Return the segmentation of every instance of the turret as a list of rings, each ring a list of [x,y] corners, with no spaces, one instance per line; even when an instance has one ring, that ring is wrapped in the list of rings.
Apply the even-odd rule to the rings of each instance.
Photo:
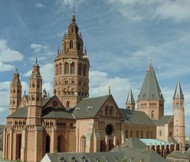
[[[17,68],[15,72],[14,73],[12,82],[11,80],[10,89],[10,105],[9,114],[11,114],[16,111],[21,101],[22,90],[22,86],[20,80],[19,76],[20,78],[20,76],[17,70]]]
[[[127,97],[126,104],[126,109],[136,110],[135,109],[135,101],[133,96],[132,89],[130,89],[130,90]]]
[[[28,114],[27,123],[29,124],[40,125],[41,121],[40,116],[41,118],[42,104],[42,78],[40,72],[40,67],[37,62],[37,58],[36,60],[36,62],[33,66],[32,73],[30,76],[29,85],[29,102],[28,111],[27,116]]]
[[[185,144],[185,131],[184,114],[184,97],[183,92],[179,81],[176,86],[176,87],[173,98],[173,105],[174,121],[174,132],[173,130],[174,134],[173,135],[175,139],[180,145],[182,147],[180,147],[181,149],[184,148]]]

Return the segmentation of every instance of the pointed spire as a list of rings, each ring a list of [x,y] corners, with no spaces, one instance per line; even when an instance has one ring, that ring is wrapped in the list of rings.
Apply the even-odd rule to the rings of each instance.
[[[184,99],[183,91],[182,90],[180,82],[178,80],[177,86],[176,84],[176,88],[174,94],[173,99]]]
[[[145,77],[141,90],[138,100],[146,100],[153,99],[160,100],[164,100],[161,90],[156,77],[154,69],[151,63],[150,63],[147,69],[146,68],[146,73]]]
[[[126,104],[135,104],[135,101],[133,95],[131,87],[130,89],[127,97]]]

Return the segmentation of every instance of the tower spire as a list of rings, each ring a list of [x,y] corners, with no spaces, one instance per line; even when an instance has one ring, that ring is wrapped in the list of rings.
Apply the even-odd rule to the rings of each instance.
[[[134,110],[135,108],[135,101],[133,95],[131,87],[130,89],[127,97],[126,104],[126,109],[130,109]]]

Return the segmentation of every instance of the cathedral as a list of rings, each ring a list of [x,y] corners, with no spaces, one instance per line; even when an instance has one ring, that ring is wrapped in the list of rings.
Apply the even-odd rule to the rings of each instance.
[[[15,160],[19,159],[24,162],[38,162],[43,158],[46,153],[67,152],[105,152],[110,150],[119,145],[123,144],[125,140],[131,137],[136,137],[142,139],[155,139],[163,141],[166,143],[178,144],[178,150],[184,147],[185,132],[184,115],[184,97],[180,82],[178,82],[173,96],[173,114],[169,115],[164,115],[164,100],[152,63],[148,65],[143,83],[136,103],[131,89],[126,97],[126,108],[119,108],[110,91],[107,95],[89,98],[89,72],[90,62],[88,58],[87,53],[83,46],[83,40],[76,22],[75,15],[73,15],[67,31],[63,38],[61,50],[58,50],[54,61],[54,95],[50,97],[45,90],[42,89],[42,77],[40,71],[40,66],[37,60],[33,65],[31,74],[29,80],[29,93],[22,94],[22,85],[20,80],[18,71],[16,70],[10,85],[10,104],[9,111],[3,136],[3,158],[9,160]]]

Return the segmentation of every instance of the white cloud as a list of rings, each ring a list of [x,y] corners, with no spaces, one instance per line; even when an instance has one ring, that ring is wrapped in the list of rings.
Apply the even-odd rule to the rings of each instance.
[[[53,64],[44,64],[46,65],[42,65],[41,68],[41,74],[43,78],[43,81],[46,82],[53,82],[54,74],[54,68]]]
[[[48,50],[48,47],[45,45],[38,44],[34,43],[33,43],[29,46],[35,51],[33,52],[38,53],[42,51],[43,50]]]
[[[69,6],[71,8],[73,8],[73,6],[77,7],[86,0],[76,0],[78,1],[72,0],[56,0],[57,7],[58,5],[59,7],[62,6],[60,7]]]
[[[107,0],[108,4],[113,4],[113,8],[124,15],[125,16],[132,20],[139,21],[143,19],[152,19],[156,18],[161,19],[170,19],[176,21],[174,22],[178,22],[190,20],[190,9],[189,11],[190,5],[190,1],[188,0],[175,0],[177,1],[169,0],[140,0],[142,1],[136,0]]]
[[[7,64],[4,63],[0,61],[0,72],[7,71],[15,70],[14,69],[15,67],[13,65]]]
[[[190,9],[189,11],[190,5],[190,1],[188,0],[181,0],[176,1],[168,0],[170,1],[165,1],[161,3],[160,4],[155,13],[155,16],[157,16],[162,19],[172,19],[177,22],[188,20],[190,20]]]
[[[8,47],[7,42],[8,41],[4,40],[0,39],[0,72],[6,71],[10,71],[14,69],[14,66],[10,64],[4,63],[7,62],[21,61],[23,60],[23,56],[20,52],[13,50],[12,49]]]
[[[106,72],[96,71],[91,71],[90,74],[90,96],[98,96],[105,95],[109,94],[109,85],[111,89],[111,93],[114,97],[117,103],[120,107],[124,107],[125,105],[125,101],[127,97],[129,89],[132,88],[133,83],[127,78],[113,77],[109,77],[107,73]],[[135,92],[137,91],[135,90],[134,90]]]
[[[43,79],[44,82],[52,82],[53,81],[54,71],[53,72],[54,69],[53,64],[44,64],[46,65],[42,65],[40,68],[41,75]],[[32,69],[27,72],[22,75],[25,77],[29,77],[31,75]]]
[[[39,8],[43,8],[44,6],[42,3],[38,2],[35,4],[35,7]]]
[[[7,41],[5,40],[0,39],[0,61],[5,62],[21,61],[23,60],[23,56],[20,52],[10,49],[7,44]]]

